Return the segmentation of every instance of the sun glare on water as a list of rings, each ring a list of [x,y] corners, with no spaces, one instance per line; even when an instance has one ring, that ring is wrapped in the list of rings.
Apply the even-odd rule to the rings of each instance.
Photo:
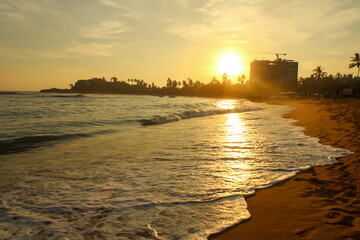
[[[243,65],[241,61],[240,57],[233,53],[228,53],[221,56],[218,65],[218,70],[220,74],[224,74],[225,73],[230,76],[236,76],[240,74],[241,74],[244,69]]]

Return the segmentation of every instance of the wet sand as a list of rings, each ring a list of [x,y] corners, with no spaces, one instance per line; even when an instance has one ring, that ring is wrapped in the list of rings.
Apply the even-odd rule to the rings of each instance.
[[[360,100],[349,99],[339,100],[327,100],[287,100],[283,103],[298,107],[294,111],[284,117],[298,120],[297,125],[305,127],[304,133],[310,136],[320,138],[320,143],[346,149],[355,153],[338,159],[338,163],[322,167],[316,167],[303,172],[289,180],[273,187],[257,191],[255,195],[247,198],[248,208],[252,216],[251,219],[221,233],[210,237],[210,239],[278,239],[360,239]]]

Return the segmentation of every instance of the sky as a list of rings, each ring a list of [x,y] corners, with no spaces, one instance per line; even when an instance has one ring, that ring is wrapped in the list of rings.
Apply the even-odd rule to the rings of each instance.
[[[217,67],[222,55],[231,53],[239,56],[244,69],[242,73],[249,79],[250,62],[256,59],[276,59],[275,53],[287,53],[285,58],[299,62],[299,77],[308,77],[316,66],[323,66],[328,73],[356,73],[356,69],[348,69],[351,56],[360,51],[360,0],[190,0],[0,0],[0,90],[36,91],[50,87],[65,88],[80,79],[88,79],[94,77],[104,77],[109,80],[114,76],[121,80],[132,78],[142,79],[149,83],[153,82],[159,86],[165,85],[167,77],[180,81],[190,78],[208,83],[214,75],[219,78],[221,74]],[[231,80],[236,81],[234,75]]]

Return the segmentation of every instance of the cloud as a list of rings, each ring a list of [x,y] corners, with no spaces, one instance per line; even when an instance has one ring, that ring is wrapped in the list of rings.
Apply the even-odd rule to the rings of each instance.
[[[80,31],[80,36],[83,37],[87,38],[104,39],[115,39],[119,38],[119,34],[129,30],[129,28],[127,27],[122,23],[118,21],[101,21],[100,23],[94,26],[86,27],[82,28]]]
[[[82,43],[74,42],[69,46],[65,47],[61,49],[53,50],[24,49],[18,48],[0,48],[0,56],[5,57],[15,58],[34,59],[49,59],[64,58],[68,58],[88,56],[109,56],[113,55],[113,48],[116,46],[113,44],[91,43]]]
[[[360,12],[360,5],[356,6],[351,0],[338,1],[334,0],[317,0],[309,1],[297,0],[279,1],[257,0],[250,1],[240,0],[236,1],[214,0],[210,0],[202,6],[194,10],[192,16],[196,15],[196,18],[185,20],[182,19],[173,21],[172,25],[167,28],[167,31],[189,40],[194,41],[238,42],[251,43],[258,45],[277,47],[286,44],[299,44],[304,42],[313,36],[317,36],[321,33],[333,32],[329,36],[336,38],[350,24],[360,20],[360,15],[356,13]],[[339,30],[339,34],[334,33]]]
[[[65,53],[72,56],[109,56],[113,54],[111,50],[112,49],[113,49],[115,45],[113,44],[106,44],[92,43],[82,44],[75,42],[72,44],[74,45],[69,48],[65,49]]]
[[[290,26],[287,25],[272,16],[263,15],[262,1],[260,0],[250,2],[240,1],[236,2],[232,1],[229,2],[220,0],[210,0],[201,8],[195,10],[194,13],[200,14],[202,17],[200,22],[193,24],[173,25],[168,31],[176,34],[182,37],[197,41],[198,40],[211,40],[231,42],[245,42],[243,43],[255,42],[260,36],[263,40],[270,39],[280,39],[287,40],[295,35],[298,40],[306,37],[307,36],[298,32]]]
[[[22,48],[5,48],[1,47],[0,50],[0,57],[17,58],[31,59],[42,58],[48,58],[46,59],[54,58],[58,58],[67,57],[67,56],[63,51],[45,50],[28,49]]]
[[[176,16],[180,14],[181,16],[183,10],[190,8],[194,3],[194,1],[188,0],[151,0],[153,1],[145,0],[98,0],[102,5],[107,7],[112,8],[117,10],[116,14],[129,19],[133,19],[139,21],[152,22],[159,17],[162,21],[167,20],[164,18],[170,18]],[[199,1],[206,1],[204,0],[196,0]]]
[[[355,7],[353,8],[340,10],[327,15],[323,17],[326,18],[326,21],[317,24],[317,30],[320,32],[331,32],[331,36],[332,35],[336,38],[340,36],[345,36],[343,31],[346,31],[346,26],[352,23],[360,21],[360,15],[358,14],[360,11],[360,7]],[[336,34],[336,32],[340,33],[342,34]]]
[[[180,5],[181,6],[184,8],[188,8],[190,4],[190,1],[188,0],[178,0],[178,2]]]
[[[127,18],[134,19],[138,20],[141,19],[143,14],[139,10],[143,4],[142,4],[135,0],[124,0],[120,1],[110,0],[100,0],[100,3],[108,7],[114,8],[119,11],[120,11],[120,15]]]
[[[0,4],[0,20],[11,21],[21,21],[28,20],[32,14],[33,15],[48,13],[53,13],[56,7],[52,1],[48,0],[3,0]]]
[[[105,5],[111,7],[118,8],[122,8],[121,4],[119,4],[119,3],[112,0],[101,0],[100,2]]]

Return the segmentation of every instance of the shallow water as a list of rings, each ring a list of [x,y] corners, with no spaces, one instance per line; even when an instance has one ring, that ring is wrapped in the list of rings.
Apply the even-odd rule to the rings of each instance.
[[[0,118],[2,127],[0,138],[0,238],[23,239],[85,239],[93,237],[111,239],[205,239],[209,235],[250,217],[244,197],[253,193],[254,189],[266,187],[295,175],[298,171],[314,166],[335,163],[334,157],[347,155],[348,151],[320,145],[317,139],[306,136],[301,132],[302,128],[291,125],[292,120],[281,118],[281,115],[291,110],[289,106],[272,106],[252,103],[244,100],[227,100],[179,97],[175,98],[144,96],[106,95],[70,95],[26,93],[0,95]]]

